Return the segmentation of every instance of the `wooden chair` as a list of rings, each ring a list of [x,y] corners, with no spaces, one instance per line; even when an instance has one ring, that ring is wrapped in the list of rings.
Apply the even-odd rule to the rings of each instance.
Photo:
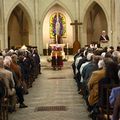
[[[0,115],[0,120],[8,120],[8,99],[6,98],[2,98],[1,101]]]
[[[110,120],[110,116],[113,112],[113,107],[111,107],[109,102],[109,98],[112,88],[119,86],[115,84],[102,84],[100,81],[99,83],[99,92],[98,90],[99,96],[99,100],[98,104],[100,108],[100,111],[102,115],[106,114],[107,116],[107,120]]]
[[[4,89],[4,96],[0,98],[0,120],[8,120],[8,100],[7,95],[8,97],[7,93],[7,89],[4,85],[3,89],[4,87],[3,91]]]

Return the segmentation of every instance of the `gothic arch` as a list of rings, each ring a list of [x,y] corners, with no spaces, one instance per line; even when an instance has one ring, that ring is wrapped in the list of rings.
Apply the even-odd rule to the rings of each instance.
[[[48,38],[50,36],[46,37],[48,34],[49,34],[47,30],[46,29],[46,33],[44,33],[45,29],[44,31],[45,28],[50,29],[49,28],[48,26],[45,27],[45,23],[44,25],[45,21],[47,22],[49,21],[46,21],[46,17],[51,10],[52,12],[52,10],[55,6],[59,6],[59,9],[60,7],[62,11],[62,8],[64,12],[65,10],[66,16],[70,17],[68,18],[70,23],[74,20],[71,13],[70,12],[64,4],[63,4],[59,1],[55,1],[51,3],[43,13],[42,17],[41,18],[41,22],[40,20],[41,24],[40,22],[41,26],[41,36],[42,34],[41,39],[42,39],[43,49],[45,48],[45,44],[49,42],[48,40],[52,41],[52,39]],[[69,34],[67,33],[67,37],[65,38],[63,38],[63,42],[66,43],[68,42],[69,43],[69,47],[73,48],[72,47],[73,43],[73,29],[71,26]],[[68,26],[68,23],[66,29],[67,27],[67,32],[68,30],[69,27]],[[70,27],[70,24],[69,25]]]
[[[65,8],[65,10],[70,17],[73,22],[74,19],[72,15],[66,6],[59,1],[55,1],[51,3],[44,12],[42,17],[41,22],[43,24],[44,19],[49,10],[54,6],[57,5],[61,6],[64,10]]]
[[[99,37],[101,33],[101,32],[103,29],[107,31],[108,31],[108,16],[105,9],[104,9],[103,5],[101,5],[97,2],[94,0],[91,2],[90,2],[84,11],[87,11],[84,14],[84,16],[82,20],[84,25],[84,26],[83,30],[85,34],[84,34],[87,42],[85,43],[89,44],[93,42],[99,43]],[[102,21],[102,17],[104,20],[104,24],[101,23],[103,23]],[[97,29],[98,25],[100,28]],[[89,23],[87,22],[90,21]]]
[[[84,11],[82,16],[81,19],[82,17],[81,21],[83,22],[85,18],[86,12],[90,7],[91,5],[95,3],[99,5],[101,7],[105,14],[107,21],[109,20],[109,16],[107,12],[107,11],[102,3],[98,0],[90,0],[83,11]]]
[[[31,11],[25,3],[21,1],[19,1],[14,4],[13,5],[10,9],[5,21],[5,34],[6,32],[5,37],[5,45],[3,46],[8,47],[8,23],[11,15],[14,9],[18,6],[19,6],[24,13],[27,19],[29,27],[29,44],[31,44],[31,40],[35,40],[32,38],[34,38],[33,31],[33,16],[30,14],[33,13],[29,11]]]

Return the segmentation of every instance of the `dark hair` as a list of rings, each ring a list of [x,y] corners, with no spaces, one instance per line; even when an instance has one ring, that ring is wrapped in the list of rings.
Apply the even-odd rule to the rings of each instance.
[[[112,50],[114,50],[114,47],[112,46],[108,47]]]
[[[117,46],[117,51],[120,51],[120,46]]]
[[[108,47],[104,47],[103,50],[103,52],[107,52]]]
[[[105,57],[107,58],[111,57],[109,58],[112,58],[112,56],[111,52],[106,52]]]
[[[119,84],[118,71],[118,67],[117,63],[115,63],[111,58],[107,58],[105,59],[104,60],[104,61],[106,69],[106,77],[108,77],[111,81],[111,83],[115,84]]]

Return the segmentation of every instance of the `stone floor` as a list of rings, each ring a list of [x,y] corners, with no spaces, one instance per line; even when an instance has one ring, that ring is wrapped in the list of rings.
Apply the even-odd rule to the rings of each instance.
[[[73,58],[72,56],[69,56],[68,62],[64,62],[64,68],[63,66],[62,70],[52,70],[51,65],[51,64],[47,62],[46,57],[41,57],[42,67],[42,74],[38,76],[38,77],[34,83],[33,82],[33,87],[29,89],[29,94],[27,95],[25,95],[25,102],[28,106],[28,108],[22,109],[17,108],[17,110],[15,113],[9,114],[9,120],[90,120],[90,118],[88,118],[88,112],[87,112],[85,104],[81,96],[77,93],[77,89],[76,84],[73,78],[73,74],[72,72],[71,65]],[[59,111],[57,110],[51,110],[37,111],[37,108],[43,106],[41,107],[59,106],[63,106],[67,108],[64,110]]]

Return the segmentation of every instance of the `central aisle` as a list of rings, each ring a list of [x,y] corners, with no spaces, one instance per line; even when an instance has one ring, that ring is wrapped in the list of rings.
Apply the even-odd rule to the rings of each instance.
[[[45,58],[43,61],[42,59],[42,74],[38,76],[38,77],[34,83],[33,82],[33,87],[29,89],[29,94],[27,95],[25,95],[25,102],[28,106],[28,108],[22,109],[20,109],[18,108],[17,112],[10,114],[10,119],[8,120],[89,120],[88,115],[88,113],[85,107],[84,102],[81,96],[77,93],[77,89],[75,81],[73,78],[73,75],[71,66],[71,62],[65,62],[62,70],[56,70],[58,71],[52,70],[50,63],[47,63]],[[38,109],[39,106],[39,111]]]

